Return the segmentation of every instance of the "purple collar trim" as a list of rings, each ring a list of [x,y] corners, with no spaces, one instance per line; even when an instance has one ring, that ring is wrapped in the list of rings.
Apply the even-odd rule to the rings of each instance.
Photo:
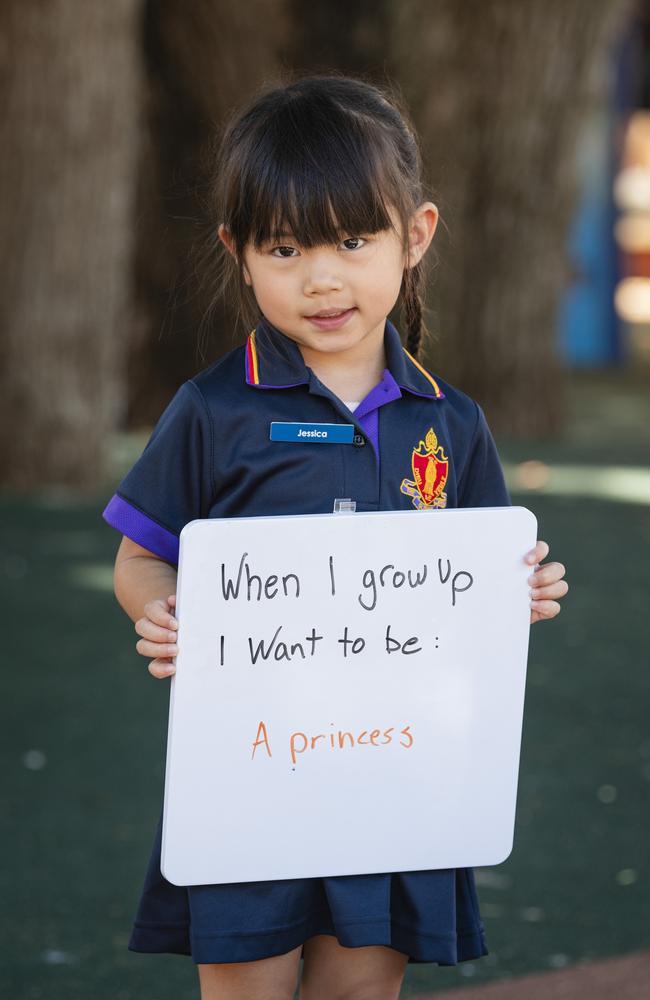
[[[360,419],[372,411],[377,409],[381,406],[402,396],[401,389],[388,369],[386,367],[383,372],[381,381],[366,395],[354,412],[356,417]]]

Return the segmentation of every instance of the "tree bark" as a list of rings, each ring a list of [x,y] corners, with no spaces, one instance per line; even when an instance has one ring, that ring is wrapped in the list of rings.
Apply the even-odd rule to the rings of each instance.
[[[125,417],[128,426],[153,422],[180,383],[240,341],[242,331],[236,331],[233,311],[220,302],[214,309],[207,337],[199,341],[198,330],[211,298],[209,282],[203,287],[203,275],[195,275],[195,246],[204,239],[202,198],[206,196],[212,178],[204,172],[202,153],[207,141],[221,125],[226,115],[264,82],[274,80],[280,70],[287,29],[286,0],[250,0],[242,5],[224,0],[147,0],[145,10],[144,49],[146,78],[144,131],[138,182],[135,327],[127,362],[129,407]]]
[[[629,0],[452,0],[404,0],[393,5],[392,66],[412,109],[429,172],[430,194],[442,214],[434,239],[439,271],[428,295],[433,342],[427,358],[433,369],[478,399],[495,429],[513,436],[556,435],[563,426],[566,414],[564,367],[556,345],[558,306],[571,274],[566,242],[577,199],[576,152],[581,123],[596,109],[605,107],[609,87],[607,51],[630,7]]]
[[[113,0],[109,3],[79,3],[74,0],[50,0],[46,3],[6,0],[1,6],[3,101],[0,132],[3,155],[0,159],[0,257],[3,280],[0,332],[3,363],[0,367],[0,418],[1,486],[21,491],[40,486],[93,487],[104,465],[107,430],[113,427],[124,403],[122,361],[126,338],[131,271],[134,158],[138,111],[137,0]]]
[[[390,42],[393,5],[401,0],[328,0],[324,2],[305,2],[301,0],[290,0],[291,35],[287,55],[289,62],[301,75],[326,73],[334,69],[351,76],[358,75],[381,82],[386,78],[386,65],[390,57]]]

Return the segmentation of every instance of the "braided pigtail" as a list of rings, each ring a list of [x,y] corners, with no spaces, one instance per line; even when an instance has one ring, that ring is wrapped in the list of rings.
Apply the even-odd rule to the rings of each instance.
[[[418,361],[424,332],[423,313],[423,292],[424,276],[421,262],[406,270],[404,274],[403,295],[403,307],[407,330],[407,338],[406,349]]]

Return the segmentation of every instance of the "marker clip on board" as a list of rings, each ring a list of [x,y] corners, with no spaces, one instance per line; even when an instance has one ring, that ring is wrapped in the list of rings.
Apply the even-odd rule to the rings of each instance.
[[[349,498],[335,498],[333,508],[333,513],[351,513],[356,511],[356,501]]]

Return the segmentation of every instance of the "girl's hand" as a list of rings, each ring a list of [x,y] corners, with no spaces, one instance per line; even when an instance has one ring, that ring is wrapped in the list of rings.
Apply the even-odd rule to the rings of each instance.
[[[561,609],[557,599],[567,594],[569,588],[567,582],[563,578],[566,571],[564,566],[558,562],[552,562],[543,566],[538,566],[527,580],[531,587],[531,624],[541,620],[549,620],[555,617]],[[537,564],[549,554],[549,546],[545,541],[538,540],[535,547],[526,557],[526,562],[530,564]]]
[[[135,622],[135,630],[142,637],[136,644],[137,652],[147,657],[155,657],[148,665],[149,672],[159,680],[174,674],[176,668],[172,661],[178,652],[177,635],[178,623],[171,612],[175,609],[176,597],[173,593],[166,600],[158,599],[148,602],[144,608],[144,616]]]

